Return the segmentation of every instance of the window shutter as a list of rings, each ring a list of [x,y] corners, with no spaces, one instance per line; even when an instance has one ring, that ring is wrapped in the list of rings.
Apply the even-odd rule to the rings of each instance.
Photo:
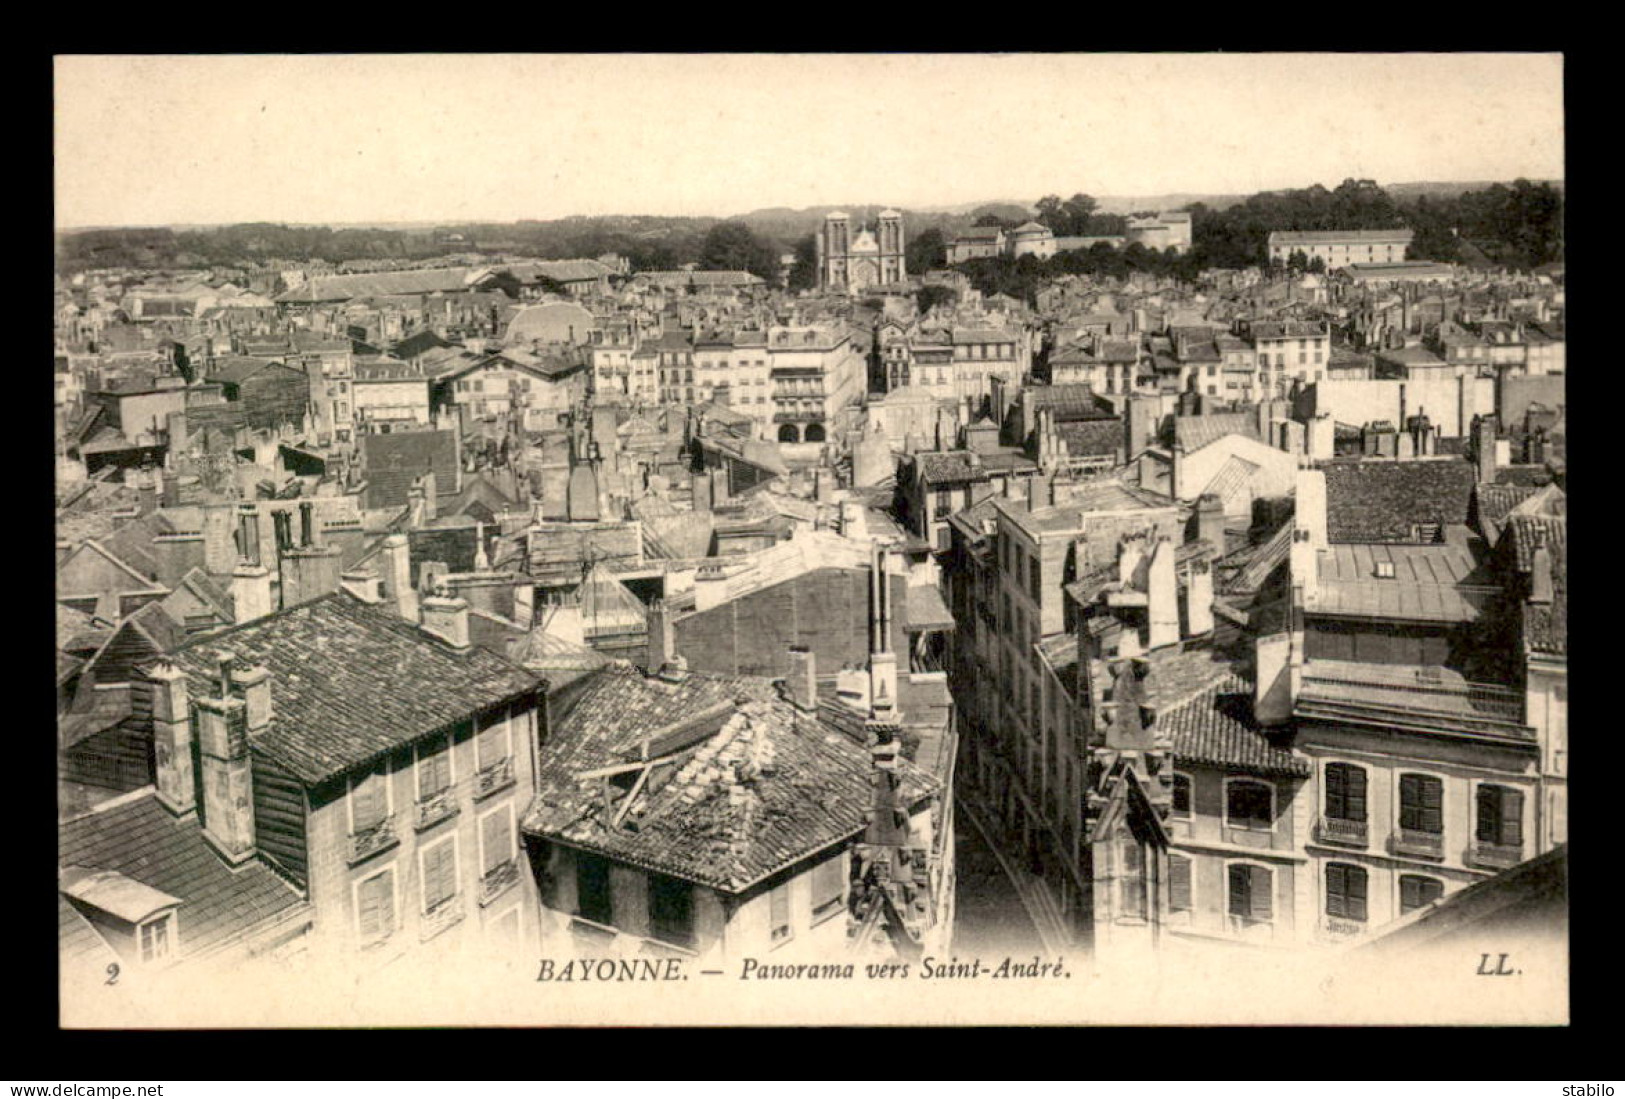
[[[485,818],[482,827],[483,844],[482,859],[482,872],[487,873],[513,857],[513,848],[508,815],[505,811],[498,811]]]
[[[424,880],[425,910],[431,909],[455,896],[453,842],[446,842],[426,852],[424,856]]]
[[[1403,914],[1422,906],[1421,896],[1422,892],[1421,885],[1422,879],[1411,876],[1402,876],[1400,880],[1401,902],[1401,913]]]
[[[1326,778],[1326,815],[1334,819],[1347,819],[1347,769],[1345,765],[1335,764],[1327,767],[1325,774]]]
[[[1347,894],[1346,885],[1346,868],[1335,864],[1326,866],[1326,915],[1333,917],[1343,917],[1347,916],[1346,907]]]
[[[1522,817],[1523,795],[1521,791],[1508,788],[1501,788],[1500,805],[1500,843],[1511,846],[1522,846]]]
[[[1169,860],[1170,900],[1169,906],[1171,911],[1189,911],[1191,907],[1191,860],[1183,856],[1170,854]]]
[[[1266,922],[1272,919],[1271,873],[1267,868],[1256,866],[1250,866],[1245,868],[1249,872],[1250,886],[1249,884],[1251,913],[1253,919]]]
[[[500,762],[506,755],[506,729],[504,724],[498,722],[481,729],[477,735],[477,766],[481,771]]]
[[[419,798],[426,798],[440,792],[450,785],[450,772],[449,743],[442,738],[424,746],[421,750],[426,753],[419,760]]]
[[[352,794],[353,799],[354,827],[357,832],[365,831],[380,824],[386,815],[386,802],[385,777],[375,770],[366,775],[355,787]]]
[[[770,931],[776,933],[782,928],[787,928],[790,922],[790,906],[789,887],[787,883],[770,890]]]
[[[1347,802],[1345,819],[1364,823],[1367,819],[1367,808],[1366,799],[1367,777],[1364,768],[1351,766],[1346,769],[1347,781]]]
[[[1500,806],[1499,788],[1488,785],[1481,785],[1478,789],[1476,799],[1476,837],[1479,841],[1492,843],[1496,841],[1500,820]]]
[[[1367,873],[1363,868],[1351,867],[1347,869],[1347,881],[1346,898],[1349,918],[1364,921],[1367,917]]]
[[[1443,782],[1437,779],[1424,777],[1421,782],[1422,803],[1421,822],[1421,830],[1431,834],[1439,834],[1443,832],[1442,810],[1443,790]]]
[[[1251,880],[1247,865],[1233,865],[1228,868],[1228,912],[1234,916],[1248,916],[1252,913],[1249,895]]]

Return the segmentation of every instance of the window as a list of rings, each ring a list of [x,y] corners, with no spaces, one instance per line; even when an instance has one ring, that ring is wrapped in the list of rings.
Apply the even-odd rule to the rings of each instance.
[[[1247,923],[1268,923],[1272,918],[1272,873],[1268,868],[1254,864],[1233,864],[1228,867],[1228,912],[1233,917]]]
[[[452,784],[452,757],[449,734],[443,733],[416,746],[417,762],[418,796],[420,800],[428,800],[448,790]]]
[[[577,915],[598,924],[609,926],[613,925],[613,914],[610,879],[610,863],[605,859],[582,852],[576,852]]]
[[[1399,880],[1400,894],[1400,914],[1403,915],[1432,903],[1443,896],[1443,883],[1437,879],[1416,875],[1402,875]]]
[[[1190,819],[1192,809],[1192,781],[1189,775],[1178,773],[1174,773],[1172,787],[1172,804],[1171,815],[1176,818]]]
[[[1268,830],[1273,828],[1274,810],[1274,790],[1270,784],[1248,780],[1229,781],[1226,786],[1226,823],[1232,827]]]
[[[1367,820],[1366,775],[1364,768],[1352,764],[1332,763],[1325,768],[1325,815],[1329,818],[1362,823]]]
[[[452,902],[457,894],[457,875],[456,838],[454,834],[443,841],[423,849],[420,854],[423,897],[423,911],[426,916],[436,914]]]
[[[1326,913],[1328,917],[1362,921],[1367,920],[1367,871],[1356,865],[1332,863],[1326,866]]]
[[[790,898],[789,883],[787,882],[770,890],[770,941],[774,944],[785,942],[794,937],[790,919]]]
[[[395,931],[395,889],[393,868],[388,868],[356,884],[356,896],[358,927],[363,942],[370,943],[384,939]]]
[[[1400,776],[1400,802],[1399,825],[1402,830],[1439,835],[1443,830],[1442,806],[1443,796],[1443,783],[1439,778],[1416,774],[1405,774]]]
[[[683,880],[653,874],[648,877],[648,888],[651,934],[656,939],[681,946],[691,946],[694,941],[692,886]]]
[[[351,830],[353,834],[363,834],[380,828],[386,821],[389,815],[389,788],[387,763],[381,761],[365,774],[352,778],[350,793]]]
[[[1485,784],[1478,787],[1476,799],[1477,818],[1476,837],[1480,842],[1501,846],[1522,847],[1522,826],[1523,792],[1509,787]]]
[[[1189,912],[1192,908],[1192,860],[1184,855],[1170,853],[1169,860],[1170,901],[1169,906],[1171,912]]]
[[[478,795],[489,794],[509,784],[512,779],[512,727],[505,714],[489,713],[480,717],[476,739],[476,762],[478,773],[475,790]]]
[[[847,874],[847,855],[842,852],[815,865],[811,873],[811,892],[812,914],[814,922],[840,908],[843,904]]]
[[[1121,907],[1122,915],[1132,919],[1145,920],[1146,914],[1145,851],[1136,839],[1130,838],[1122,848],[1123,863],[1120,877]]]
[[[1036,603],[1042,605],[1041,560],[1036,553],[1030,560],[1030,591],[1032,600]]]
[[[152,964],[168,958],[172,951],[172,927],[174,920],[174,915],[171,911],[140,925],[138,931],[140,958],[143,964]]]

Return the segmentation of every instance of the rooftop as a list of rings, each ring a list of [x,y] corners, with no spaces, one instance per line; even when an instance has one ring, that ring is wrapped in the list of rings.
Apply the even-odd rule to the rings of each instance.
[[[1455,457],[1408,460],[1371,459],[1327,462],[1324,466],[1327,502],[1327,537],[1330,542],[1421,542],[1416,527],[1441,527],[1467,523],[1476,474],[1473,464]]]

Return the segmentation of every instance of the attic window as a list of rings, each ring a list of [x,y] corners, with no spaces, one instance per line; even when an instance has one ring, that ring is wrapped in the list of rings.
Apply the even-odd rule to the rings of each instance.
[[[1379,561],[1375,563],[1375,577],[1382,579],[1395,579],[1395,569],[1393,561]]]

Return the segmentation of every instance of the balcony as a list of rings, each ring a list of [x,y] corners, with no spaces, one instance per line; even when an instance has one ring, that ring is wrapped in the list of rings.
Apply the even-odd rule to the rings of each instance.
[[[457,814],[458,810],[452,788],[448,787],[418,800],[416,808],[415,830],[421,832]]]
[[[1392,853],[1396,855],[1435,859],[1443,859],[1443,833],[1428,833],[1401,828],[1396,831],[1390,841]]]
[[[1369,827],[1367,821],[1355,821],[1323,816],[1318,820],[1316,827],[1316,836],[1319,842],[1351,847],[1366,848],[1369,842]]]
[[[391,814],[371,827],[351,833],[349,861],[352,866],[396,845],[399,841],[396,834],[394,818]]]
[[[828,418],[826,412],[819,410],[811,410],[809,411],[778,411],[773,414],[773,422],[778,423],[819,422]]]
[[[476,799],[487,797],[511,786],[515,781],[514,777],[512,757],[507,757],[477,772],[474,782],[474,795]]]
[[[485,872],[481,879],[479,904],[483,907],[487,906],[519,882],[518,860],[511,858]]]
[[[1365,932],[1366,926],[1365,922],[1332,917],[1327,917],[1325,927],[1327,932],[1332,936],[1340,939],[1356,936]]]
[[[1517,845],[1500,844],[1475,840],[1469,851],[1468,860],[1474,867],[1496,870],[1506,870],[1524,861],[1523,848],[1521,844]]]

